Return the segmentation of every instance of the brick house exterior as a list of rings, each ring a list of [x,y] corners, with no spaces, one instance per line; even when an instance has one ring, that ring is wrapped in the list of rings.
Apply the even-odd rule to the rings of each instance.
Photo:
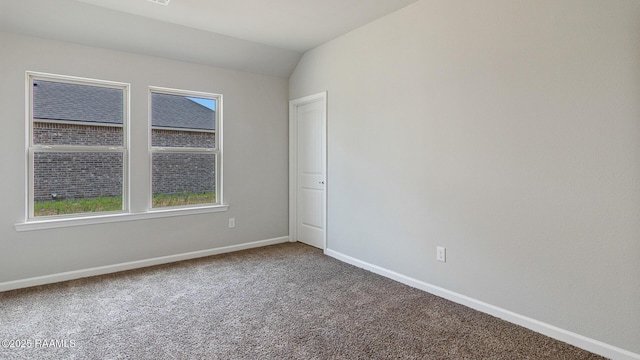
[[[39,80],[34,82],[32,138],[34,144],[47,145],[117,146],[123,145],[123,106],[121,90],[95,86],[79,85]],[[34,201],[39,202],[60,199],[75,199],[122,195],[123,161],[121,153],[97,152],[35,152],[34,157]],[[186,97],[152,93],[153,106],[152,145],[159,147],[187,147],[210,148],[215,147],[214,111]],[[184,153],[154,153],[152,160],[152,194],[174,194],[188,192],[202,193],[215,189],[215,163],[209,155]]]

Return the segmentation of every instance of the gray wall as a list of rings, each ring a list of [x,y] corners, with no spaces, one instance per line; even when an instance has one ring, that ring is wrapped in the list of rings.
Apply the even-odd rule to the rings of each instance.
[[[633,0],[449,1],[424,0],[305,53],[290,79],[290,99],[328,90],[328,247],[332,250],[502,308],[640,354],[640,2]],[[435,262],[436,245],[447,247],[447,263]]]
[[[4,130],[0,132],[1,162],[5,170],[0,179],[2,204],[0,213],[0,283],[45,275],[221,247],[286,236],[288,232],[287,195],[287,115],[288,85],[286,79],[176,61],[9,34],[0,32],[0,79],[0,121]],[[133,212],[145,211],[149,200],[148,107],[148,85],[224,94],[224,170],[225,200],[230,206],[227,212],[23,232],[15,232],[14,224],[25,221],[26,178],[25,163],[25,73],[29,70],[131,83],[131,204]],[[228,217],[236,217],[236,229],[228,229]]]

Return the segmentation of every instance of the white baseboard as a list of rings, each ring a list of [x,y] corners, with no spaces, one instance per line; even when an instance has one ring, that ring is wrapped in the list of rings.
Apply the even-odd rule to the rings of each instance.
[[[602,356],[612,359],[627,360],[640,360],[640,355],[563,329],[557,327],[472,298],[401,274],[329,249],[325,249],[324,254],[344,262],[394,280],[404,284],[491,315],[521,326],[550,337]]]
[[[112,273],[168,263],[214,255],[282,243],[289,241],[289,236],[270,239],[235,245],[185,253],[147,259],[111,265],[97,267],[60,273],[18,280],[0,283],[0,292],[5,291],[41,285]]]

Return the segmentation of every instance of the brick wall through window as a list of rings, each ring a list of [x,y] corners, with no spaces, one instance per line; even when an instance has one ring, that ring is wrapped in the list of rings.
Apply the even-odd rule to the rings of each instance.
[[[69,200],[101,197],[106,196],[122,196],[123,161],[121,153],[38,153],[35,158],[34,189],[34,202],[40,202],[65,199]],[[189,154],[155,154],[153,160],[152,190],[154,195],[161,194],[180,194],[186,192],[200,193],[215,189],[215,162],[210,158],[216,155]],[[122,127],[52,123],[33,121],[33,135],[34,143],[46,145],[80,145],[121,146],[123,141]],[[211,132],[183,131],[153,129],[153,146],[197,147],[210,148],[215,146],[215,134]]]

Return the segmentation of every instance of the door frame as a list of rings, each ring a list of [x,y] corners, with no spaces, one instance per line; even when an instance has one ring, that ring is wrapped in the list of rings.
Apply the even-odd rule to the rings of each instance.
[[[323,245],[322,250],[326,252],[327,246],[327,201],[328,197],[327,164],[327,127],[327,113],[328,109],[327,104],[327,91],[295,99],[289,101],[289,240],[293,242],[297,241],[297,159],[298,148],[297,139],[297,121],[296,110],[299,106],[318,101],[321,101],[324,109],[324,125],[322,129],[321,141],[324,147],[322,155],[322,165],[325,181],[323,193]]]

